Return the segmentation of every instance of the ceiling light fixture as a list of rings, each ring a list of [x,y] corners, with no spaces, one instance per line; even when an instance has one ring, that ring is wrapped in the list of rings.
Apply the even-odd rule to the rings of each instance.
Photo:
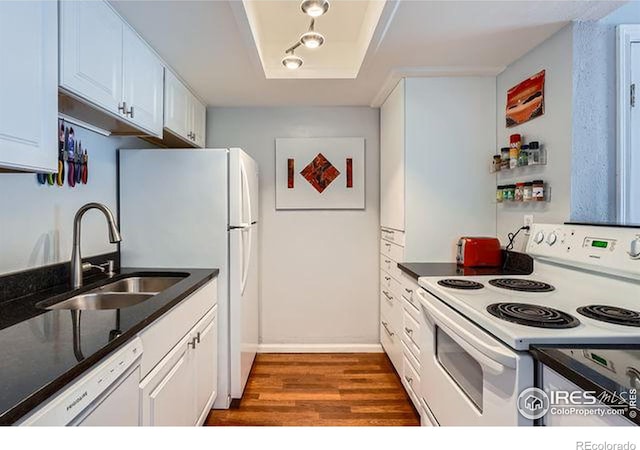
[[[282,59],[282,63],[286,68],[291,70],[295,70],[299,68],[303,65],[303,59],[300,57],[294,54],[294,50],[301,44],[298,43],[292,47],[285,52],[286,56]]]
[[[324,42],[324,36],[319,33],[314,31],[314,27],[315,21],[313,18],[308,31],[301,36],[300,41],[304,46],[310,49],[314,49],[320,47]]]
[[[329,0],[304,0],[301,4],[301,8],[304,13],[312,17],[318,17],[324,14],[328,11],[329,7]]]

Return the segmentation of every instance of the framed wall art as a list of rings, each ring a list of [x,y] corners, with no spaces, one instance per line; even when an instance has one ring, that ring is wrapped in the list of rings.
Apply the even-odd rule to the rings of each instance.
[[[365,138],[277,138],[276,143],[276,209],[365,209]]]
[[[507,91],[506,116],[506,126],[510,128],[518,125],[543,115],[545,106],[544,99],[545,69],[528,78]]]

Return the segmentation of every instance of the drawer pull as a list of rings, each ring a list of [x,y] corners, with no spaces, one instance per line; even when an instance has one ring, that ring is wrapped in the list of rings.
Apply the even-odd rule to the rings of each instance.
[[[391,261],[389,260],[385,260],[386,265],[387,264],[391,264]]]
[[[408,335],[412,335],[413,331],[413,330],[407,327],[405,327],[405,331],[406,331]]]
[[[393,300],[393,296],[391,296],[388,292],[383,290],[384,291],[382,291],[385,296],[387,299],[387,300],[391,301]]]
[[[386,322],[382,321],[382,324],[385,330],[390,337],[394,336],[395,333],[389,330],[388,325]]]
[[[391,248],[391,244],[389,243],[385,243],[384,245],[389,248]]]
[[[408,294],[412,294],[413,292],[413,290],[411,289],[405,288],[405,290]]]
[[[408,376],[405,376],[405,378],[410,385],[412,385],[413,381],[413,378]]]
[[[387,281],[389,281],[392,279],[388,276],[386,276],[383,278]]]

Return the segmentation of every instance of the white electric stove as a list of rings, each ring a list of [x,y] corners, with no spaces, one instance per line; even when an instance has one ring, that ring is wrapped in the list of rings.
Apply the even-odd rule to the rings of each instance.
[[[422,289],[419,294],[425,321],[423,365],[423,397],[441,424],[462,425],[529,425],[533,422],[517,414],[518,393],[533,385],[533,362],[527,351],[533,344],[640,344],[640,232],[638,228],[535,224],[532,229],[526,252],[534,258],[534,273],[524,276],[423,277],[418,280]]]

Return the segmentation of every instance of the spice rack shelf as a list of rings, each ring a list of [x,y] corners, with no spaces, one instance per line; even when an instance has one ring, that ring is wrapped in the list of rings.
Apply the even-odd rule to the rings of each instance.
[[[546,161],[540,163],[518,166],[511,168],[502,168],[498,170],[494,168],[493,164],[490,165],[490,173],[500,174],[501,173],[511,175],[519,173],[526,173],[528,169],[529,171],[537,167],[543,167],[547,165]]]

